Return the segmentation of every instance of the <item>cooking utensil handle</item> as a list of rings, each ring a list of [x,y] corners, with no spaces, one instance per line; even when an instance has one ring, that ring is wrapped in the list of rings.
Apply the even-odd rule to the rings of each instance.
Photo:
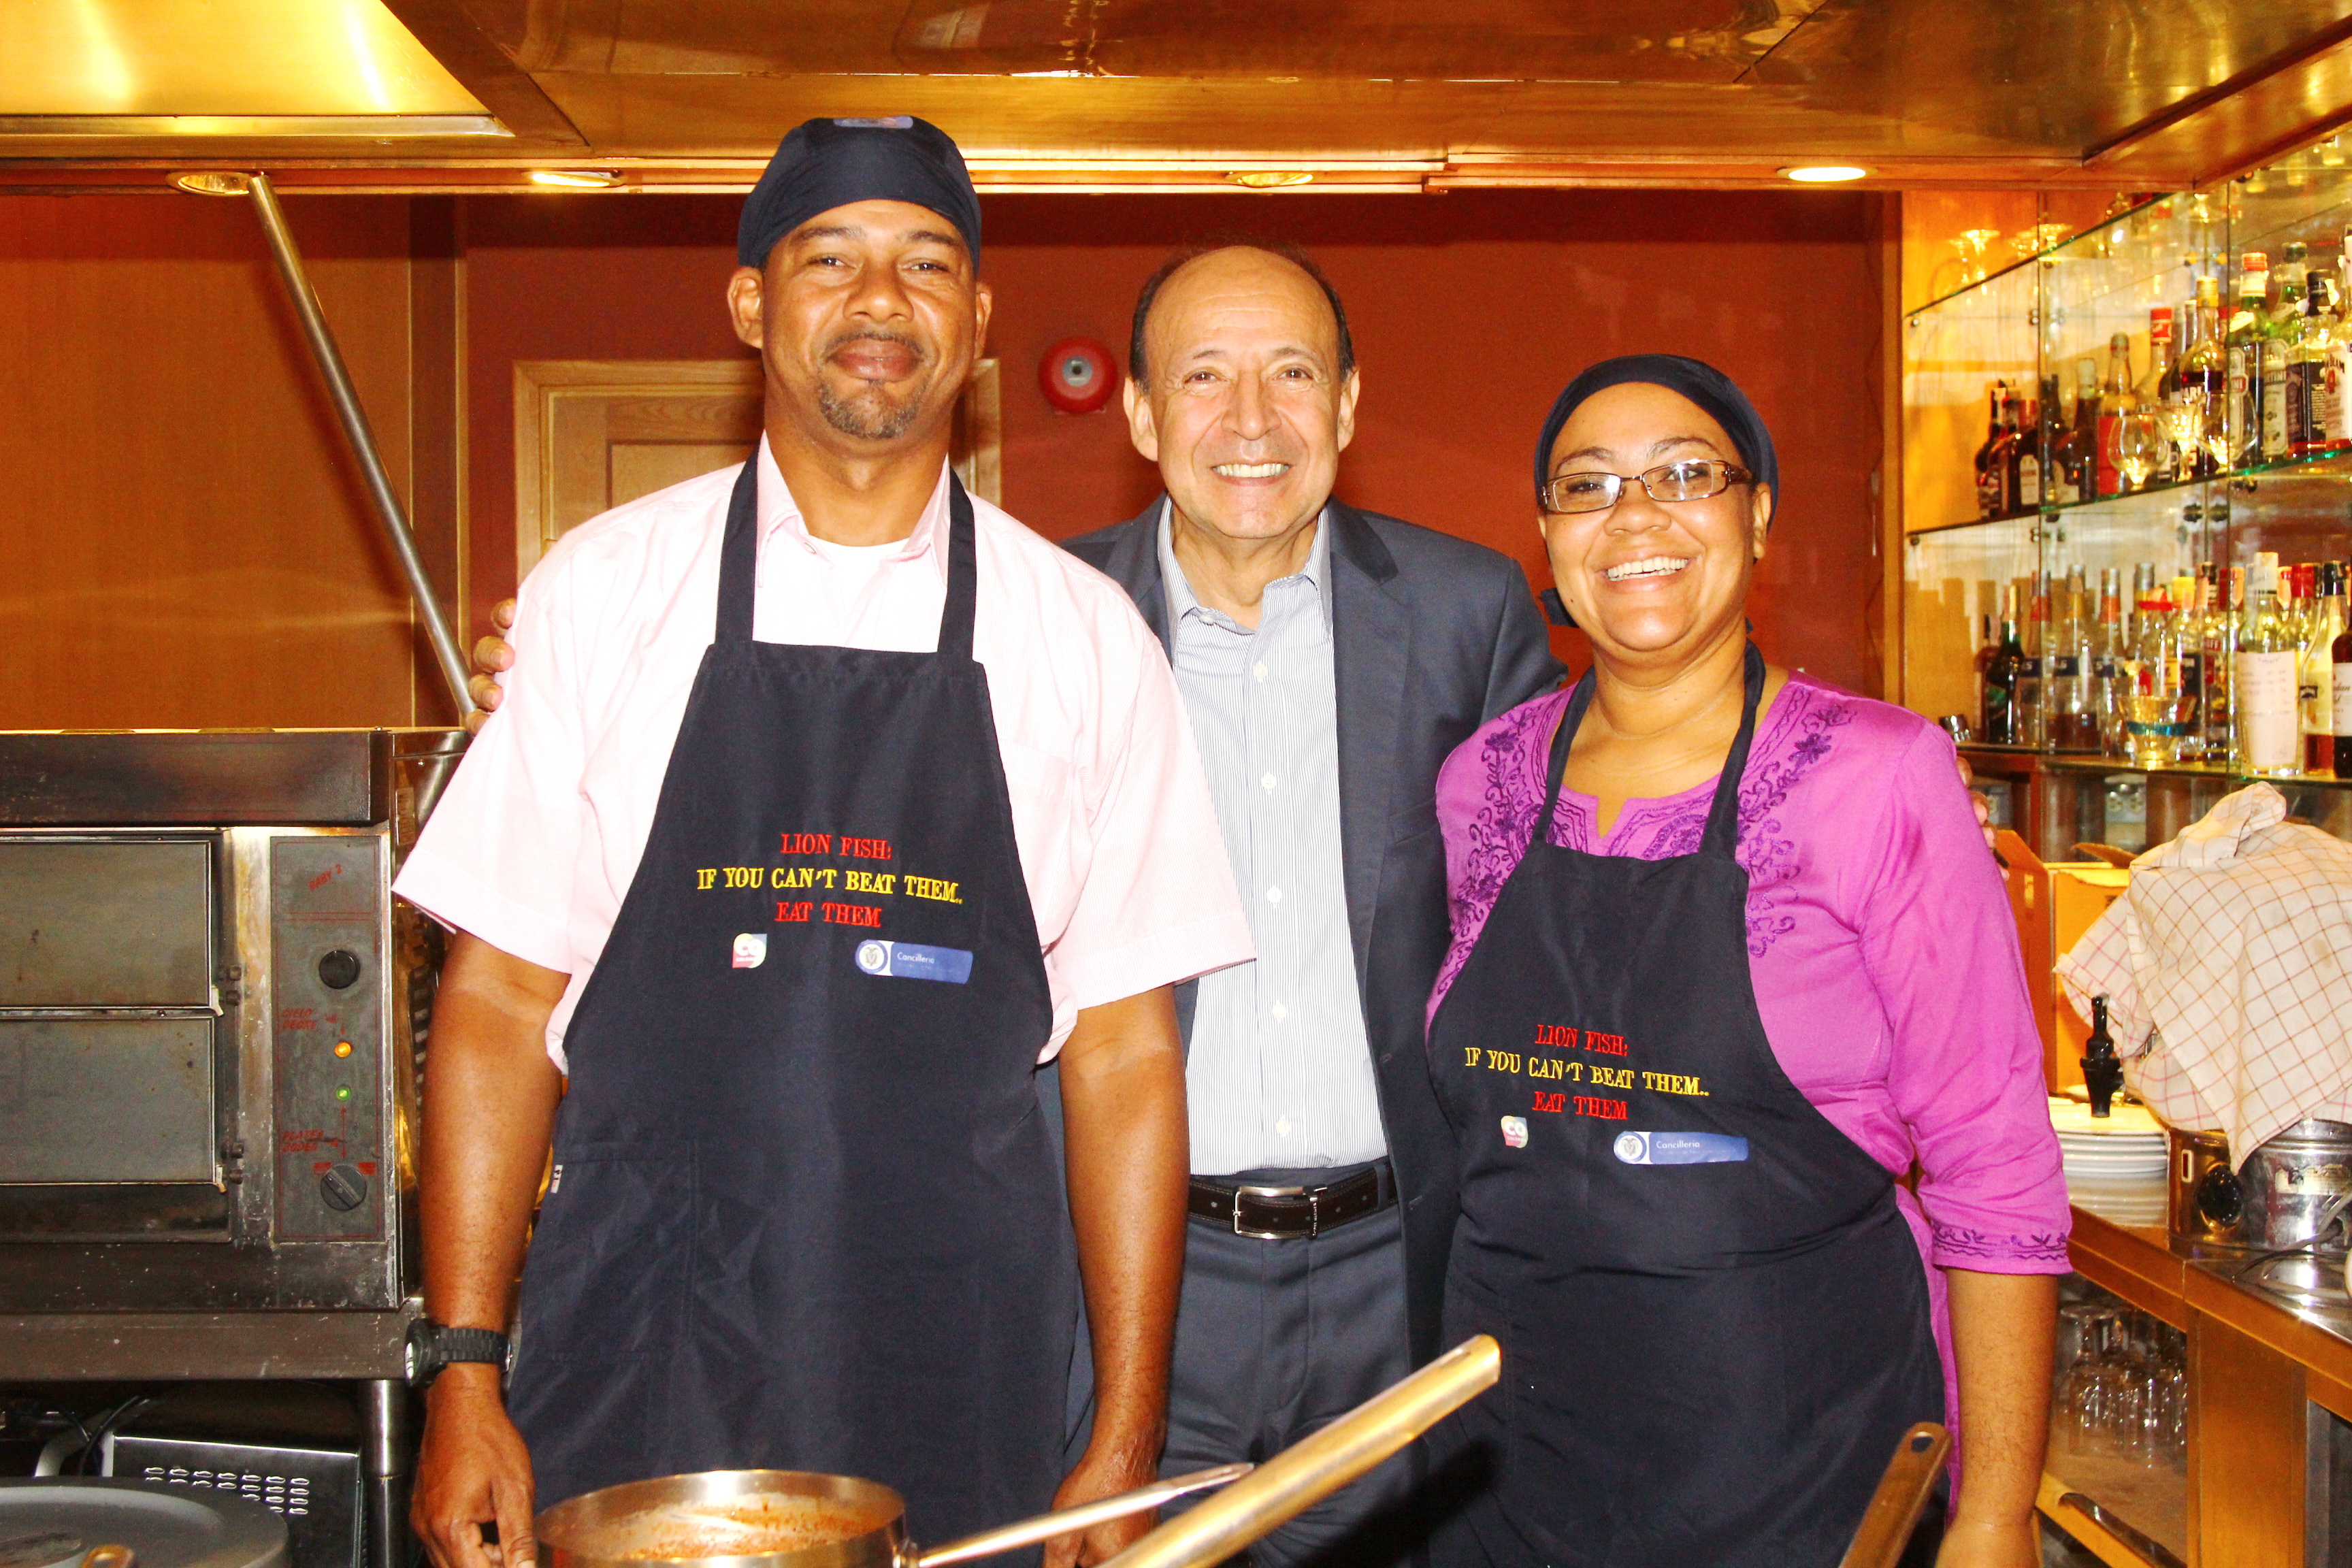
[[[1202,1568],[1228,1558],[1328,1496],[1363,1476],[1498,1379],[1500,1351],[1494,1338],[1477,1335],[1258,1468],[1253,1475],[1164,1524],[1109,1561],[1104,1568]]]
[[[1927,1496],[1949,1453],[1952,1439],[1947,1428],[1935,1423],[1918,1423],[1905,1434],[1865,1510],[1864,1515],[1840,1568],[1895,1568],[1914,1531]]]
[[[89,1550],[81,1562],[80,1568],[133,1568],[135,1554],[131,1548],[121,1544],[102,1544]]]
[[[1182,1496],[1227,1485],[1252,1471],[1252,1464],[1238,1462],[1172,1478],[1119,1495],[971,1535],[934,1550],[922,1552],[914,1560],[917,1568],[934,1568],[1011,1551],[1127,1515],[1153,1509]]]

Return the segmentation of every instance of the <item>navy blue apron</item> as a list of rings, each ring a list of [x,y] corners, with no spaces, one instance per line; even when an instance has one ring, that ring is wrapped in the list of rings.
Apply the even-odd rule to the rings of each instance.
[[[919,1539],[940,1540],[1046,1509],[1055,1489],[1077,1285],[1063,1186],[1034,1081],[1052,1012],[982,668],[971,656],[977,566],[971,501],[952,479],[946,601],[935,655],[754,642],[757,458],[734,486],[722,550],[717,628],[687,705],[642,862],[567,1033],[571,1081],[557,1121],[552,1183],[528,1257],[509,1408],[531,1451],[540,1506],[626,1479],[718,1468],[784,1468],[863,1476],[899,1489]]]
[[[1885,1170],[1818,1112],[1773,1057],[1753,998],[1746,921],[1748,878],[1735,859],[1739,785],[1753,738],[1765,668],[1753,646],[1747,651],[1744,711],[1696,854],[1656,861],[1575,852],[1550,842],[1565,760],[1593,689],[1586,675],[1553,741],[1542,817],[1430,1031],[1432,1070],[1463,1151],[1461,1204],[1444,1300],[1446,1342],[1486,1331],[1504,1345],[1503,1381],[1440,1435],[1440,1460],[1486,1468],[1491,1481],[1466,1510],[1476,1554],[1495,1563],[1619,1568],[1833,1568],[1904,1429],[1944,1412],[1924,1266]]]

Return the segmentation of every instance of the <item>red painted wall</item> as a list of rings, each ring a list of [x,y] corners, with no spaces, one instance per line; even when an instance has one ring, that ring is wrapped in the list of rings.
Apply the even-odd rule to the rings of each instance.
[[[1054,414],[1034,386],[1038,355],[1064,335],[1092,335],[1123,356],[1134,290],[1169,248],[1224,230],[1285,237],[1314,250],[1348,303],[1365,384],[1356,440],[1340,468],[1342,499],[1491,544],[1522,561],[1538,587],[1549,582],[1534,525],[1530,462],[1534,436],[1558,388],[1591,360],[1633,351],[1675,351],[1712,360],[1743,384],[1777,435],[1784,479],[1780,521],[1750,608],[1769,655],[1857,689],[1872,689],[1864,618],[1879,584],[1870,479],[1882,457],[1874,386],[1879,313],[1865,244],[1869,197],[1836,193],[1527,192],[1433,195],[989,196],[983,271],[998,296],[992,348],[1003,361],[1004,492],[1008,510],[1050,536],[1065,536],[1132,515],[1157,492],[1155,475],[1129,448],[1117,405],[1087,416]],[[710,358],[738,352],[720,310],[738,205],[732,198],[469,198],[464,215],[468,270],[475,614],[510,588],[513,555],[512,362],[529,358]]]

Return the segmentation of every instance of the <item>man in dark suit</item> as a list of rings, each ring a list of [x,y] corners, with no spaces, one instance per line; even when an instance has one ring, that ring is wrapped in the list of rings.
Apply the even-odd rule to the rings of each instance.
[[[1433,809],[1434,777],[1447,754],[1486,720],[1554,686],[1560,675],[1525,574],[1499,552],[1335,500],[1338,453],[1350,441],[1360,382],[1341,300],[1307,256],[1284,247],[1231,246],[1174,258],[1145,284],[1135,313],[1126,399],[1134,445],[1160,468],[1166,493],[1131,520],[1065,544],[1124,586],[1171,654],[1259,955],[1181,989],[1194,1182],[1171,1394],[1167,1473],[1267,1454],[1304,1436],[1437,1352],[1441,1296],[1455,1210],[1451,1141],[1423,1060],[1424,1006],[1449,941],[1444,853]],[[1395,1561],[1411,1469],[1400,1460],[1297,1520],[1253,1550],[1261,1563]]]

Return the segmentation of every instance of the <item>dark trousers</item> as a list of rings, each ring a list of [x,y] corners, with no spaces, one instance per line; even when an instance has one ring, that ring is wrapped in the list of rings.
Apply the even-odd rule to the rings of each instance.
[[[1303,1439],[1410,1372],[1403,1299],[1401,1209],[1393,1206],[1317,1237],[1275,1241],[1239,1237],[1196,1220],[1189,1222],[1186,1266],[1177,1324],[1163,1474],[1175,1475],[1239,1459],[1262,1460]],[[1252,1549],[1251,1559],[1265,1568],[1364,1568],[1404,1561],[1416,1535],[1406,1510],[1413,1459],[1403,1454],[1276,1531]]]

